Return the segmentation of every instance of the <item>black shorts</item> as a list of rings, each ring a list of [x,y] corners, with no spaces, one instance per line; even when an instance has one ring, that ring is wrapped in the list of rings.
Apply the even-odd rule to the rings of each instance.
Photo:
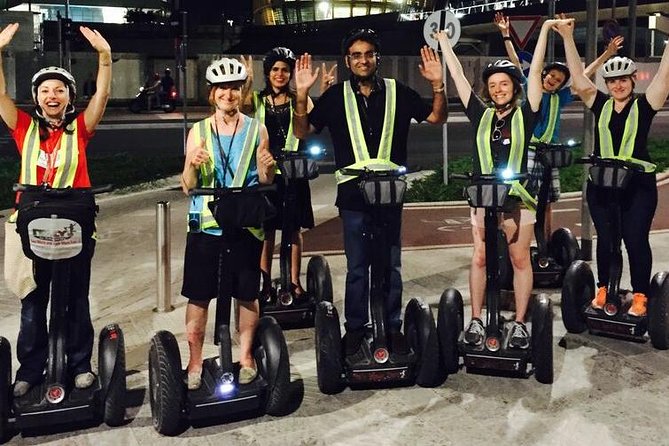
[[[251,302],[258,298],[260,286],[260,259],[262,247],[262,242],[245,229],[227,237],[210,235],[205,233],[189,233],[187,237],[184,265],[184,276],[181,294],[188,299],[198,301],[206,301],[220,297],[233,297],[241,301]]]

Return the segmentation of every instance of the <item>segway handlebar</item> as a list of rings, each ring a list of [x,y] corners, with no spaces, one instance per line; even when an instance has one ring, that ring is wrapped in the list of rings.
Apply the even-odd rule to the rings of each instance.
[[[633,162],[633,161],[616,158],[606,158],[600,157],[592,154],[589,156],[580,158],[574,161],[575,164],[588,164],[602,166],[624,167],[634,171],[643,173],[645,168],[641,165]]]
[[[12,189],[16,192],[42,192],[54,195],[65,195],[75,193],[90,194],[94,195],[109,192],[113,190],[113,185],[109,184],[93,188],[74,188],[70,187],[60,188],[53,187],[47,184],[37,185],[15,183]]]
[[[401,177],[405,176],[408,172],[405,166],[401,166],[395,169],[382,170],[378,170],[366,168],[359,169],[355,168],[343,168],[338,171],[344,175],[361,177],[359,178],[364,179],[384,177]]]
[[[528,173],[523,173],[515,174],[511,172],[506,173],[506,171],[500,171],[490,174],[482,174],[470,172],[464,173],[463,174],[453,173],[449,174],[449,178],[455,180],[483,181],[490,182],[498,182],[513,181],[515,180],[522,181],[528,178]]]
[[[554,143],[534,142],[530,142],[528,146],[536,148],[534,150],[543,151],[555,150],[566,149],[575,149],[581,146],[583,144],[579,141],[575,141],[571,140],[566,143]]]
[[[268,185],[260,185],[241,187],[227,187],[205,188],[197,188],[189,189],[188,194],[189,196],[210,195],[216,195],[221,196],[221,195],[241,193],[245,194],[249,194],[275,191],[277,188],[276,184],[270,184]]]

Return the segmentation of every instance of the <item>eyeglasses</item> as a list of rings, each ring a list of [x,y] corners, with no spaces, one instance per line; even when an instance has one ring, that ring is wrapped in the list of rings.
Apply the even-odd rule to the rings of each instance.
[[[346,56],[348,57],[354,61],[359,61],[363,59],[368,60],[370,60],[376,58],[378,53],[376,52],[369,51],[364,53],[358,52],[353,53]]]
[[[499,141],[501,139],[502,135],[501,129],[505,126],[505,120],[503,119],[498,119],[495,125],[494,129],[492,133],[492,138],[491,138],[493,142]]]

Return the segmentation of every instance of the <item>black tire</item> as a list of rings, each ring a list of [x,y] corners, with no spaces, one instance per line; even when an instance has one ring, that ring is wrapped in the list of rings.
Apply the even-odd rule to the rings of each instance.
[[[550,247],[551,253],[553,257],[559,265],[566,269],[570,265],[576,260],[580,259],[580,249],[577,240],[571,231],[566,228],[558,228],[551,236]]]
[[[341,332],[338,313],[336,308],[330,301],[322,301],[317,304],[315,314],[315,344],[316,354],[317,376],[318,385],[321,392],[325,394],[336,394],[341,392],[344,388],[344,383],[341,376],[343,369],[342,347]]]
[[[442,294],[439,304],[439,308],[437,328],[441,357],[441,360],[446,374],[454,374],[458,372],[459,368],[459,358],[458,339],[464,328],[463,300],[459,291],[453,288],[447,288]]]
[[[536,380],[543,384],[552,384],[554,380],[553,359],[553,312],[552,303],[546,294],[542,293],[535,298],[532,308],[531,318],[532,324],[531,342],[532,356],[532,361]]]
[[[163,108],[166,113],[173,113],[176,107],[174,103],[168,102],[163,107]]]
[[[4,337],[0,337],[0,443],[4,443],[7,439],[8,429],[8,421],[10,414],[10,394],[12,374],[12,369],[11,346],[8,340]]]
[[[513,276],[514,274],[507,243],[506,237],[503,231],[499,229],[498,234],[498,251],[499,279],[499,284],[501,289],[509,290],[513,290]]]
[[[659,272],[653,277],[649,294],[648,311],[648,330],[652,345],[657,349],[662,350],[669,350],[669,272]]]
[[[330,269],[327,260],[322,256],[314,256],[309,259],[307,270],[307,292],[314,297],[316,303],[325,301],[329,302],[333,302],[333,289]]]
[[[125,353],[124,338],[122,330],[115,324],[112,325],[104,328],[100,335],[100,341],[98,349],[99,357],[98,363],[101,368],[105,367],[107,370],[100,370],[101,380],[103,377],[109,377],[109,382],[103,382],[105,399],[104,399],[102,415],[104,423],[112,427],[121,425],[125,420],[126,386]],[[106,349],[113,350],[114,360],[109,364],[103,358]],[[114,332],[113,339],[106,335],[112,328]]]
[[[275,416],[287,415],[289,407],[290,366],[287,345],[282,330],[274,318],[270,316],[265,316],[260,319],[257,327],[254,345],[254,355],[260,371],[268,383],[267,396],[265,410],[267,414]]]
[[[167,331],[159,331],[152,337],[149,352],[149,386],[150,400],[153,424],[156,431],[163,435],[172,436],[178,434],[182,427],[182,410],[185,398],[185,386],[181,378],[181,360],[177,342],[173,334]]]
[[[569,333],[582,333],[587,329],[587,325],[584,313],[585,308],[593,298],[595,293],[595,283],[593,274],[589,265],[581,260],[577,260],[570,265],[565,274],[563,282],[561,300],[561,313],[563,322],[565,327]]]
[[[131,112],[137,114],[141,112],[142,107],[139,100],[135,99],[133,100],[132,100],[130,104],[129,109]]]
[[[417,355],[417,361],[415,367],[415,383],[422,387],[435,387],[443,383],[446,377],[440,363],[439,352],[439,344],[436,326],[434,320],[430,307],[421,300],[413,297],[406,306],[404,317],[404,331],[409,345]]]

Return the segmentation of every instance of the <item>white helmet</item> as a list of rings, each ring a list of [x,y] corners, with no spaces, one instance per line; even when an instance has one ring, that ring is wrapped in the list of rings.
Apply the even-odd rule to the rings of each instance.
[[[238,60],[225,57],[221,59],[213,61],[206,70],[206,79],[209,85],[213,85],[227,82],[244,81],[247,79],[247,72],[245,66]]]
[[[49,66],[40,70],[34,74],[31,81],[33,98],[34,102],[37,103],[37,90],[40,84],[45,81],[51,79],[56,79],[62,81],[67,86],[69,91],[70,103],[73,104],[76,96],[76,82],[71,73],[61,67],[53,66]]]
[[[637,71],[637,67],[634,61],[626,57],[616,56],[607,60],[602,67],[602,77],[606,79],[624,76],[631,76]]]

